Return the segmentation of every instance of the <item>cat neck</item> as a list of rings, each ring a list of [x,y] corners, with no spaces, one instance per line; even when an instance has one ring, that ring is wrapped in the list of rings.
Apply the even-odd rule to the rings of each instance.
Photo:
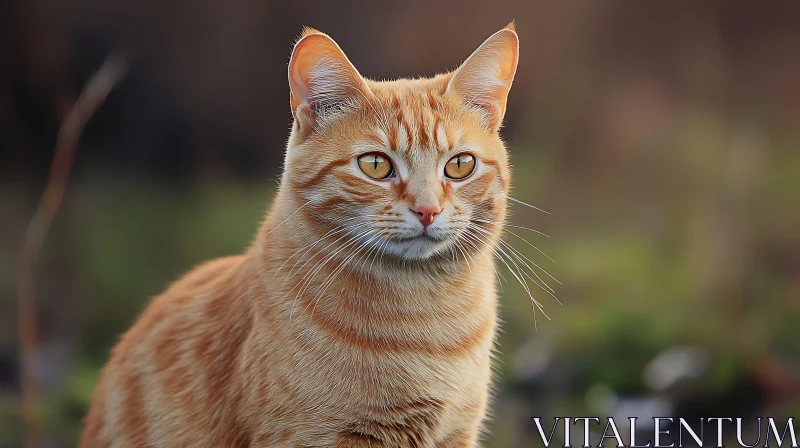
[[[466,251],[448,252],[420,260],[409,260],[386,254],[381,254],[365,246],[360,248],[358,244],[347,246],[338,235],[320,238],[320,225],[309,212],[282,197],[280,192],[276,203],[260,230],[252,251],[258,262],[260,274],[271,287],[299,300],[303,297],[312,301],[324,296],[348,296],[350,300],[359,301],[355,296],[369,297],[378,294],[388,296],[382,303],[400,312],[405,308],[417,311],[430,307],[431,312],[452,306],[453,302],[449,293],[468,294],[473,290],[476,294],[484,287],[478,283],[494,283],[494,267],[491,261],[491,252]]]

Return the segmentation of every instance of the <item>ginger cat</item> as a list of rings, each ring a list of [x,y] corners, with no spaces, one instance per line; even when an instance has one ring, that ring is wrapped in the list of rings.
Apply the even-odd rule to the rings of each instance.
[[[294,47],[288,73],[294,122],[286,153],[285,168],[276,198],[252,246],[244,255],[213,260],[193,270],[154,299],[115,348],[95,390],[80,446],[88,447],[477,447],[489,395],[492,351],[497,323],[493,253],[505,216],[510,174],[506,150],[499,133],[518,59],[518,38],[512,24],[489,37],[456,71],[427,79],[403,79],[378,83],[362,77],[330,36],[308,28]]]

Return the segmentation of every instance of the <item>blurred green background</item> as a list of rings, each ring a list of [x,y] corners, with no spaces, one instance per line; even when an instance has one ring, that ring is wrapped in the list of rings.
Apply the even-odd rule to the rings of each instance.
[[[502,297],[503,332],[499,341],[498,385],[487,447],[542,446],[530,417],[575,416],[631,417],[800,416],[800,1],[485,1],[309,3],[305,2],[180,0],[13,0],[0,6],[0,448],[21,445],[15,279],[22,237],[44,184],[59,122],[87,78],[112,50],[124,52],[132,61],[130,73],[89,124],[79,149],[73,179],[38,266],[39,369],[44,389],[47,447],[75,446],[96,376],[116,338],[129,327],[150,296],[202,260],[240,252],[249,244],[275,189],[291,118],[285,72],[291,44],[304,24],[332,34],[364,76],[378,79],[432,74],[454,68],[486,37],[515,18],[521,41],[521,61],[509,101],[505,131],[514,167],[513,196],[549,211],[550,215],[513,205],[511,223],[541,230],[553,238],[517,230],[554,259],[555,264],[509,233],[505,239],[564,283],[555,287],[562,304],[535,290],[552,320],[534,319],[527,295],[506,271]]]

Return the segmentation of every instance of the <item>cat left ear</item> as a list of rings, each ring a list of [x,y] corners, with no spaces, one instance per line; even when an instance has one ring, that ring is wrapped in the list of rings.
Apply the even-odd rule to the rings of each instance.
[[[303,131],[307,132],[328,118],[355,108],[368,98],[374,96],[364,80],[333,39],[318,31],[306,27],[294,48],[289,64],[288,75],[291,92],[291,105],[293,115]]]
[[[513,22],[507,26],[489,37],[454,73],[447,87],[447,93],[456,95],[468,105],[477,109],[482,116],[488,129],[494,132],[498,130],[501,126],[506,107],[507,96],[512,84],[518,63],[519,45],[518,37]]]

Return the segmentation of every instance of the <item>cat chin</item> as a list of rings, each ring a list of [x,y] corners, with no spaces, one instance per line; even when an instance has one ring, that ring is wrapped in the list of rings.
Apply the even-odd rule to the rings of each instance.
[[[448,239],[435,239],[424,236],[414,238],[395,242],[388,245],[385,250],[387,254],[391,255],[403,260],[414,261],[419,261],[426,260],[441,254],[445,253],[453,242]]]

